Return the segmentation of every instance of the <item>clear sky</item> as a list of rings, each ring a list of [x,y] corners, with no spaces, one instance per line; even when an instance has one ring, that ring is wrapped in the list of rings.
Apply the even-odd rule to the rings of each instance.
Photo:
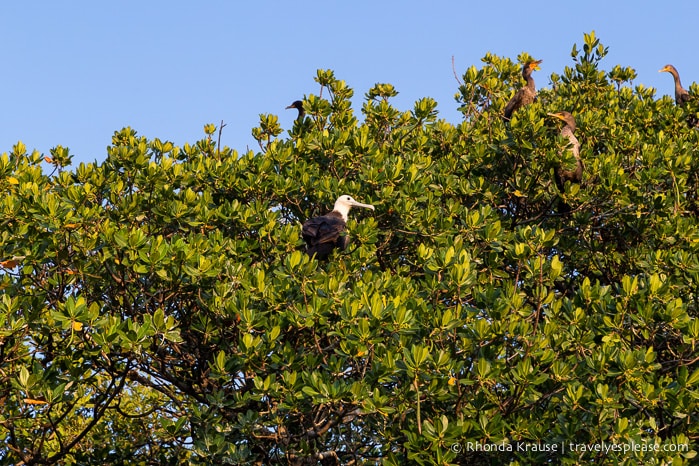
[[[634,83],[656,88],[659,95],[674,95],[671,76],[657,71],[668,62],[678,67],[685,88],[699,78],[699,62],[696,51],[699,2],[692,0],[657,2],[609,0],[571,1],[331,1],[229,1],[137,0],[103,1],[7,0],[0,5],[1,61],[0,153],[9,151],[18,140],[44,153],[57,144],[70,147],[74,163],[104,160],[113,132],[129,125],[146,138],[168,140],[178,145],[204,138],[203,124],[226,122],[221,143],[240,151],[258,148],[250,132],[262,113],[277,113],[284,128],[289,130],[297,112],[283,109],[294,100],[320,90],[313,79],[318,68],[331,69],[355,91],[354,106],[358,118],[365,92],[377,82],[392,83],[401,94],[392,102],[401,110],[410,110],[415,100],[426,96],[437,100],[441,117],[456,124],[461,120],[454,98],[458,85],[452,71],[452,55],[459,76],[488,52],[514,59],[523,51],[543,60],[542,70],[535,74],[538,88],[549,87],[549,75],[573,64],[569,53],[574,43],[583,44],[583,34],[593,30],[610,52],[601,65],[607,71],[617,64],[634,68],[639,75]]]

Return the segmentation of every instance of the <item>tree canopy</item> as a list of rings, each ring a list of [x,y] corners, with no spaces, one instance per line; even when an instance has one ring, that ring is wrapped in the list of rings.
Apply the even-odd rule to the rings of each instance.
[[[327,69],[317,71],[318,94],[304,96],[305,115],[285,135],[276,115],[263,114],[253,134],[261,147],[241,153],[219,144],[222,128],[207,124],[204,139],[181,147],[125,129],[115,132],[105,160],[71,168],[69,149],[58,146],[47,155],[28,151],[21,141],[0,157],[0,435],[2,464],[548,464],[687,464],[694,456],[699,433],[699,199],[699,132],[686,123],[699,109],[696,99],[682,106],[638,83],[632,67],[601,68],[607,50],[591,32],[572,52],[572,65],[550,76],[550,88],[539,85],[538,100],[502,120],[503,107],[522,84],[521,64],[532,58],[525,52],[515,61],[490,54],[465,71],[455,97],[464,118],[457,125],[440,119],[435,100],[423,97],[405,112],[391,105],[397,91],[391,84],[377,84],[366,92],[359,119],[351,103],[354,91]],[[321,262],[305,254],[299,228],[307,218],[327,213],[342,193],[377,208],[352,210],[348,224],[350,247]],[[561,193],[553,180],[556,167],[575,164],[557,121],[546,114],[566,110],[575,116],[584,170],[582,183],[566,183]]]

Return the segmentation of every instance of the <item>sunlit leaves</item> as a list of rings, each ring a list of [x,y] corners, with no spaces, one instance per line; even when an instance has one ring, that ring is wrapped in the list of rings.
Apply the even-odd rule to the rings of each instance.
[[[481,66],[466,66],[456,100],[466,118],[457,125],[438,119],[437,102],[425,96],[406,109],[396,108],[394,85],[377,84],[364,93],[362,123],[353,114],[353,89],[330,70],[317,71],[318,92],[304,95],[305,119],[296,122],[287,139],[276,115],[264,113],[253,132],[262,150],[238,153],[212,140],[223,128],[207,123],[201,140],[181,145],[143,137],[130,128],[115,132],[105,160],[68,169],[69,150],[58,145],[48,157],[19,143],[0,157],[0,347],[0,397],[4,404],[2,425],[14,428],[8,462],[46,462],[74,439],[77,443],[53,462],[265,463],[316,461],[331,451],[340,462],[528,464],[598,462],[591,455],[553,456],[531,451],[478,455],[454,449],[453,445],[658,442],[687,442],[696,436],[699,254],[696,150],[699,133],[686,129],[686,112],[642,85],[629,87],[637,72],[628,67],[602,68],[607,49],[594,34],[586,34],[582,45],[573,47],[573,65],[552,76],[553,90],[540,85],[539,99],[505,125],[499,113],[521,81],[521,63],[531,58],[526,51],[514,60],[487,54]],[[376,211],[351,210],[347,224],[348,247],[321,263],[305,254],[299,226],[309,217],[327,213],[341,193],[375,205]],[[564,142],[545,114],[565,109],[575,113],[585,170],[582,183],[568,183],[561,193],[553,181],[554,168],[571,161],[560,154]],[[646,453],[633,461],[678,462],[674,455]],[[603,460],[622,463],[629,459],[612,453]]]

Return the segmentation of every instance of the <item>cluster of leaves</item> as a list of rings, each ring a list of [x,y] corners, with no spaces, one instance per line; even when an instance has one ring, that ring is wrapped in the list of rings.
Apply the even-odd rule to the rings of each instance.
[[[695,455],[699,390],[699,310],[698,133],[684,123],[697,104],[679,108],[668,96],[656,100],[653,89],[630,85],[636,73],[630,68],[599,69],[606,50],[592,34],[585,36],[583,52],[572,51],[574,66],[552,77],[553,88],[540,90],[539,101],[518,111],[507,126],[501,119],[502,109],[519,83],[520,64],[488,54],[481,69],[467,69],[457,97],[465,118],[458,126],[438,119],[437,102],[425,97],[404,113],[389,103],[398,92],[389,84],[378,84],[365,95],[360,124],[351,107],[352,90],[329,71],[318,71],[319,95],[305,98],[306,119],[298,120],[286,139],[275,115],[263,115],[254,133],[262,150],[241,154],[212,140],[217,128],[207,124],[205,138],[191,146],[147,139],[128,128],[115,133],[105,161],[65,170],[70,154],[60,146],[46,159],[58,169],[49,175],[41,170],[42,154],[28,154],[21,142],[0,158],[0,417],[0,462],[8,464],[218,464],[537,464],[548,463],[683,464]],[[325,213],[341,193],[375,205],[376,211],[351,212],[351,248],[320,264],[302,252],[300,225],[306,218]],[[561,110],[575,114],[585,167],[583,183],[558,192],[552,177],[565,143],[549,113]],[[634,450],[551,447],[567,445],[642,445]],[[501,446],[487,452],[474,446]]]

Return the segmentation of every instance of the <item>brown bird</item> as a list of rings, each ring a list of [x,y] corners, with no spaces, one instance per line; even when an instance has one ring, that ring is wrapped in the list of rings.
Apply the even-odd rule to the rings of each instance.
[[[576,127],[576,123],[572,114],[566,111],[547,114],[562,121],[566,124],[559,133],[564,137],[568,139],[569,143],[567,149],[570,150],[576,160],[576,164],[575,168],[569,170],[560,165],[555,169],[555,181],[559,191],[564,192],[565,181],[580,183],[582,179],[583,167],[583,163],[579,154],[580,144],[574,134]]]
[[[303,107],[303,103],[301,100],[297,100],[293,102],[293,103],[286,107],[286,109],[297,109],[298,113],[297,120],[303,120],[303,119],[305,115],[305,111]]]
[[[540,69],[539,65],[543,60],[539,60],[537,61],[529,61],[524,64],[522,70],[522,77],[526,80],[526,85],[520,89],[516,93],[507,104],[504,111],[504,120],[508,122],[514,112],[523,106],[528,105],[534,102],[536,95],[536,91],[534,79],[531,77],[532,71]]]
[[[676,69],[673,65],[668,64],[658,71],[660,72],[669,72],[673,76],[675,88],[675,99],[677,105],[682,105],[690,100],[690,95],[687,90],[682,87],[678,71]]]

